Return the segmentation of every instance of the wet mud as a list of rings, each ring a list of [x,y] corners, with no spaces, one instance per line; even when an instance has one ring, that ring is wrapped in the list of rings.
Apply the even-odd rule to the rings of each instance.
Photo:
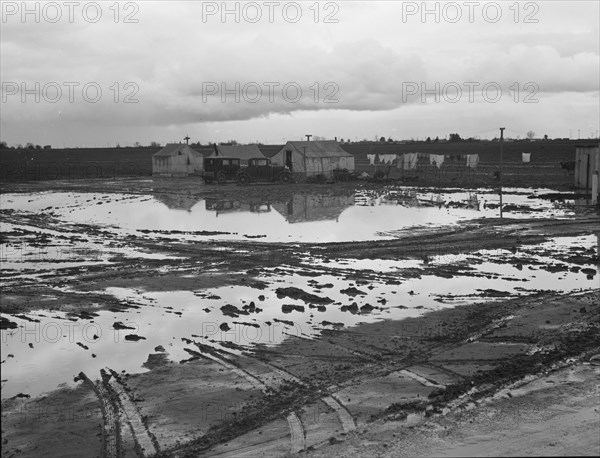
[[[577,206],[569,193],[547,195],[551,190],[514,190],[504,218],[490,214],[492,201],[474,203],[465,190],[394,189],[381,185],[366,189],[343,185],[215,187],[183,193],[163,180],[110,184],[54,183],[47,193],[74,193],[63,206],[41,202],[44,195],[15,186],[2,195],[2,272],[2,437],[5,456],[36,456],[40,442],[53,452],[66,443],[72,456],[276,456],[299,453],[328,453],[365,428],[389,424],[398,431],[445,418],[470,403],[477,403],[526,378],[589,359],[600,351],[600,276],[598,272],[598,210]],[[115,225],[110,215],[148,204],[164,206],[165,195],[182,207],[181,194],[191,194],[191,202],[211,198],[238,200],[241,205],[201,204],[203,211],[222,212],[216,219],[229,217],[225,209],[241,210],[240,218],[278,217],[273,226],[221,227],[203,227],[201,218],[170,229],[140,226],[144,220],[137,214],[130,225]],[[410,217],[442,211],[444,224],[391,224],[382,234],[366,225],[360,238],[350,241],[343,222],[346,213],[372,209],[393,219],[406,209]],[[90,207],[110,206],[103,220],[88,214]],[[197,208],[192,207],[169,213],[185,221]],[[324,229],[315,237],[300,238],[299,234]],[[291,208],[303,204],[304,221]],[[70,417],[46,407],[58,404]]]

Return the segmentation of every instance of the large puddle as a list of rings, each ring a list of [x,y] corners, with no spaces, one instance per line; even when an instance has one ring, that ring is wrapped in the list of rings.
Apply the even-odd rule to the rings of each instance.
[[[2,399],[21,393],[35,396],[64,384],[73,385],[79,371],[94,374],[106,367],[131,373],[143,371],[149,354],[164,351],[173,362],[188,359],[197,342],[233,353],[257,345],[275,345],[292,336],[311,339],[325,330],[388,319],[399,320],[446,307],[525,295],[540,290],[567,292],[599,287],[596,266],[569,263],[569,253],[584,250],[597,253],[597,236],[555,238],[544,244],[524,247],[516,253],[502,250],[440,256],[425,260],[368,260],[304,258],[301,266],[282,266],[261,269],[258,279],[267,286],[259,290],[256,285],[229,286],[193,291],[154,292],[125,288],[108,288],[103,291],[135,307],[122,312],[100,311],[86,320],[44,310],[8,318],[19,327],[2,331]],[[1,280],[4,285],[33,283],[71,268],[83,269],[126,257],[176,261],[186,259],[140,249],[132,241],[167,237],[177,240],[253,240],[276,242],[320,242],[391,239],[396,231],[410,227],[452,224],[471,219],[498,216],[498,195],[485,190],[418,190],[396,187],[373,192],[358,191],[343,195],[320,193],[295,194],[284,201],[259,200],[251,202],[231,200],[182,198],[167,200],[159,196],[71,193],[1,194],[0,200],[2,211]],[[554,203],[536,196],[552,190],[508,189],[503,196],[505,218],[544,217],[567,218],[574,213],[573,202]],[[449,267],[451,275],[436,275],[435,267]],[[294,287],[310,295],[294,298]],[[50,225],[36,220],[39,215],[50,217]],[[355,281],[366,273],[370,281]]]
[[[414,226],[428,226],[450,224],[475,218],[499,216],[499,195],[483,189],[468,191],[448,189],[436,191],[397,187],[376,191],[359,191],[338,195],[323,193],[297,193],[284,200],[257,199],[253,201],[214,199],[196,199],[188,195],[168,199],[163,196],[81,193],[64,193],[8,194],[0,195],[1,209],[50,215],[61,221],[77,224],[99,225],[117,234],[156,235],[181,239],[217,239],[222,240],[257,239],[269,242],[329,242],[358,241],[392,238],[394,231]],[[564,218],[573,214],[572,206],[537,198],[537,195],[552,190],[505,189],[503,196],[504,216],[509,218],[542,217]]]

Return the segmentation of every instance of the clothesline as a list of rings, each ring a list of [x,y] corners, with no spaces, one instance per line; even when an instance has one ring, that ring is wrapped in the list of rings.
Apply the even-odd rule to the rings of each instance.
[[[452,162],[457,163],[465,161],[465,165],[471,168],[475,168],[479,165],[480,159],[478,154],[454,153],[456,154],[438,154],[416,152],[395,154],[367,154],[367,158],[372,166],[379,164],[391,165],[395,162],[397,168],[407,170],[415,169],[420,158],[432,165],[435,165],[438,169],[446,162]],[[531,153],[522,152],[521,162],[528,163],[531,161]]]

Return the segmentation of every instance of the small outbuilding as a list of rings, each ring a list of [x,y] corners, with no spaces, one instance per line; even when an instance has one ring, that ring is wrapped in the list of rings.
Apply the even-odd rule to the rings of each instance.
[[[152,156],[152,170],[153,176],[180,177],[201,173],[203,169],[203,155],[190,147],[186,144],[182,144],[172,143],[167,145]]]
[[[240,158],[240,166],[248,165],[248,160],[252,158],[266,158],[257,145],[254,144],[250,145],[215,145],[215,152],[209,157],[220,157],[220,156],[236,158]]]
[[[338,169],[345,169],[352,173],[355,169],[354,156],[343,149],[337,141],[330,140],[326,141],[288,141],[280,151],[271,158],[272,163],[279,165],[286,166],[293,173],[304,173],[308,176],[312,176],[320,174],[327,175]]]

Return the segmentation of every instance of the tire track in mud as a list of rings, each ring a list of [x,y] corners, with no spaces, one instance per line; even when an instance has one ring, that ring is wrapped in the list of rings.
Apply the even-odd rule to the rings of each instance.
[[[346,433],[356,429],[356,423],[354,418],[343,404],[337,399],[331,395],[321,399],[326,404],[335,411],[342,425],[344,432]]]
[[[342,425],[344,432],[349,432],[356,428],[356,424],[354,419],[350,413],[342,403],[338,399],[331,395],[330,395],[320,399],[336,412],[339,420]],[[282,380],[290,380],[306,387],[306,383],[303,380],[292,374],[274,365],[274,364],[253,358],[251,359],[259,361],[271,369],[282,377]],[[346,350],[350,351],[352,350],[346,349]]]
[[[99,401],[103,418],[101,448],[101,456],[104,458],[116,458],[121,456],[120,432],[119,415],[118,409],[110,393],[105,386],[103,380],[99,380],[95,382],[91,381],[82,371],[79,376],[95,393]]]
[[[223,366],[232,372],[245,379],[255,388],[260,390],[264,392],[268,388],[259,378],[231,363],[225,356],[221,357],[218,356],[212,352],[205,352],[201,350],[200,352],[193,351],[193,353],[210,360],[215,362]]]
[[[95,385],[97,387],[99,398],[101,402],[104,417],[103,434],[103,456],[109,458],[121,457],[121,449],[119,412],[110,393],[102,381],[97,381]]]
[[[444,388],[445,386],[434,382],[407,369],[403,369],[398,372],[402,375],[412,379],[423,385],[428,387],[439,388]]]
[[[217,355],[217,351],[202,351],[204,347],[200,346],[200,355],[223,366],[251,383],[256,388],[264,392],[270,388],[269,384],[262,380],[260,376],[252,374],[247,370],[243,369],[227,359],[225,355]],[[290,432],[290,448],[292,453],[297,453],[305,449],[306,432],[301,421],[296,412],[292,412],[287,416],[287,420]],[[269,380],[270,384],[291,380],[301,383],[299,379],[284,371],[269,364],[252,357],[241,355],[235,355],[235,357],[242,358],[257,363],[261,363],[270,368],[276,376],[273,380]]]
[[[216,351],[204,350],[200,345],[200,355],[214,361],[246,379],[256,387],[264,391],[268,390],[270,386],[290,381],[295,382],[303,386],[308,386],[303,380],[285,370],[263,360],[247,355],[232,355],[232,358],[239,358],[249,363],[243,367],[251,367],[254,365],[262,365],[269,368],[272,372],[264,373],[259,373],[257,370],[254,374],[231,361],[224,355],[219,355]],[[306,437],[307,433],[297,412],[293,411],[287,416],[287,420],[290,431],[290,448],[292,453],[298,453],[306,448]],[[341,425],[345,433],[352,431],[356,428],[355,420],[343,404],[333,396],[329,395],[320,399],[335,412]]]
[[[156,454],[159,450],[155,440],[151,435],[147,428],[137,407],[133,402],[130,396],[126,391],[124,386],[114,371],[107,369],[112,376],[105,382],[112,390],[117,398],[122,408],[120,413],[123,414],[121,420],[128,425],[132,433],[138,453],[142,456],[151,456]]]
[[[331,395],[321,398],[322,401],[335,411],[342,426],[345,433],[352,431],[356,428],[356,423],[354,418],[343,404],[338,399]],[[276,373],[280,374],[289,379],[304,386],[306,386],[304,381],[290,373],[270,363],[260,361],[265,365],[272,368]],[[346,349],[350,351],[352,350]]]
[[[304,428],[300,419],[294,411],[287,416],[287,420],[289,427],[291,435],[291,453],[297,453],[305,449],[306,443],[306,432]]]

